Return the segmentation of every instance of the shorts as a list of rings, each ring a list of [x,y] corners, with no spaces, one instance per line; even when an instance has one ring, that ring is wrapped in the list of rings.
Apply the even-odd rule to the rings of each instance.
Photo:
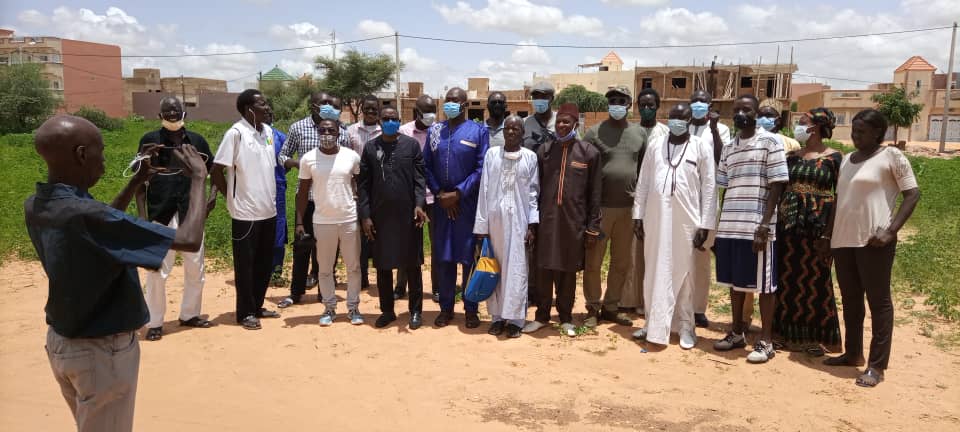
[[[757,254],[752,251],[753,242],[749,240],[721,238],[717,238],[715,242],[716,260],[716,276],[718,285],[730,287],[736,291],[753,293],[770,294],[777,292],[777,269],[775,255],[775,241],[767,241],[764,253]]]

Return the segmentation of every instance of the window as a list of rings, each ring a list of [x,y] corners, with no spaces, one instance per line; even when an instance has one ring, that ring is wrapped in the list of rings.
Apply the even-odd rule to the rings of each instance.
[[[742,76],[740,80],[740,88],[752,88],[753,86],[753,80],[752,76]]]
[[[7,56],[0,56],[0,64],[9,64],[9,57]]]
[[[41,62],[49,62],[49,56],[47,55],[39,55],[38,57]]]
[[[642,78],[642,84],[641,88],[644,89],[648,88],[652,88],[652,83],[653,79],[651,78]]]
[[[766,83],[766,96],[769,97],[775,97],[774,92],[775,80],[773,79],[768,79]]]
[[[846,125],[846,112],[836,112],[835,114],[836,124],[837,126],[841,126]]]
[[[921,80],[917,80],[916,83],[916,89],[919,90],[920,90],[922,83],[922,81]]]
[[[472,106],[480,106],[481,104],[481,102],[479,101],[471,101],[470,104]]]
[[[57,81],[53,81],[52,84],[54,90],[59,90],[60,88],[60,83]]]
[[[672,87],[676,89],[682,89],[686,88],[686,78],[684,77],[675,77],[671,79],[672,83]]]
[[[185,105],[187,107],[196,107],[197,105],[197,103],[195,102],[185,102],[184,106]]]
[[[529,112],[525,111],[519,111],[518,110],[517,115],[524,118],[528,116],[529,114]]]

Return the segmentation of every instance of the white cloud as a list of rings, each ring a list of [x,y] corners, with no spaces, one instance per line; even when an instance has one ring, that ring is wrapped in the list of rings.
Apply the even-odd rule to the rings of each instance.
[[[49,24],[47,17],[40,12],[31,8],[30,10],[26,10],[17,15],[17,19],[21,22],[27,25],[41,26]]]
[[[359,22],[356,28],[357,33],[364,38],[392,35],[395,33],[395,29],[389,24],[385,22],[366,19]]]
[[[324,30],[309,22],[301,22],[288,25],[272,25],[268,31],[269,37],[282,48],[301,47],[314,47],[286,53],[279,65],[283,70],[295,76],[300,76],[306,73],[311,74],[315,73],[314,60],[319,56],[332,57],[334,47],[328,45],[333,41],[331,32]]]
[[[670,3],[670,0],[602,0],[602,3],[611,5],[616,6],[646,6],[648,7],[664,5]]]
[[[604,24],[600,19],[581,15],[567,15],[558,7],[535,4],[528,0],[487,0],[486,6],[478,9],[463,1],[459,1],[453,6],[442,4],[433,6],[443,17],[448,24],[464,24],[476,29],[488,31],[499,30],[508,31],[523,35],[541,35],[553,33],[575,34],[596,37],[603,36]]]
[[[535,41],[523,41],[519,42],[522,46],[519,46],[514,49],[511,55],[511,59],[515,63],[530,65],[546,65],[551,63],[551,59],[548,53],[537,45]]]
[[[728,27],[724,19],[710,12],[694,13],[684,8],[665,8],[656,11],[653,15],[640,20],[639,27],[649,36],[662,38],[666,36],[668,40],[673,41],[696,39],[703,41],[710,36],[719,35],[727,36]]]

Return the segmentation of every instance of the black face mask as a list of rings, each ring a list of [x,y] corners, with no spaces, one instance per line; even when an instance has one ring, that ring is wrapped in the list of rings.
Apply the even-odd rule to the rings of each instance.
[[[740,130],[744,130],[756,127],[756,118],[752,118],[741,112],[737,112],[733,118],[735,127]]]

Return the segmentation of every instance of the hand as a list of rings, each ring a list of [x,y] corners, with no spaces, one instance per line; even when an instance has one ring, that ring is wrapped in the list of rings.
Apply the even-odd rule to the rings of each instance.
[[[208,199],[206,205],[206,214],[209,218],[210,213],[213,211],[216,206],[216,194],[212,194]]]
[[[305,234],[305,229],[303,224],[297,224],[295,228],[295,239],[299,239],[303,237],[306,233]]]
[[[528,227],[527,232],[525,236],[525,244],[530,245],[534,244],[534,243],[536,239],[536,235],[535,231],[533,227]]]
[[[703,251],[707,250],[703,246],[708,237],[709,230],[700,228],[696,231],[694,236],[693,243],[693,247],[698,250]]]
[[[475,238],[477,241],[481,241],[489,238],[489,235],[487,234],[474,234]]]
[[[817,254],[821,259],[829,263],[831,261],[832,257],[830,245],[831,241],[829,238],[822,237],[814,241],[814,247]]]
[[[642,220],[634,220],[634,234],[637,239],[642,240],[644,239],[645,234]]]
[[[769,229],[766,225],[762,225],[757,227],[754,234],[754,238],[752,246],[752,251],[755,253],[761,253],[765,249],[769,234]]]
[[[422,228],[425,223],[429,222],[429,218],[423,209],[417,206],[414,211],[414,219],[415,223],[418,228]]]
[[[369,241],[374,241],[375,239],[376,231],[371,218],[365,218],[362,223],[362,227],[364,234]]]
[[[459,207],[455,206],[450,208],[445,209],[448,219],[455,220],[456,220],[459,215]]]
[[[452,208],[458,207],[459,201],[459,194],[456,190],[451,192],[441,192],[438,196],[440,207],[448,210]]]
[[[181,161],[183,167],[182,174],[189,177],[194,180],[204,180],[207,176],[207,171],[206,166],[200,154],[193,145],[188,144],[184,144],[172,150],[175,157]]]
[[[143,145],[139,156],[150,156],[139,161],[139,167],[133,177],[135,182],[144,183],[157,173],[165,170],[163,168],[153,167],[151,163],[151,157],[155,157],[159,152],[161,145],[152,143]]]
[[[585,244],[587,248],[591,248],[593,247],[598,243],[599,235],[595,234],[585,233]]]
[[[720,118],[720,114],[718,112],[712,111],[708,113],[708,118],[711,130],[716,130],[718,127],[718,122]]]
[[[897,240],[897,233],[885,228],[880,230],[869,238],[867,245],[873,247],[881,248],[886,246]]]

